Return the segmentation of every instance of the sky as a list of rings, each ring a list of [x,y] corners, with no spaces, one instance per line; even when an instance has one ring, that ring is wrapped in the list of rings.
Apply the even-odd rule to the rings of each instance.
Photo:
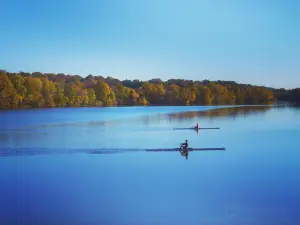
[[[300,1],[296,0],[186,0],[70,0],[0,0],[1,17],[0,22],[1,31],[0,40],[0,68],[12,72],[44,72],[61,73],[85,76],[90,74],[95,75],[110,76],[120,79],[133,79],[148,80],[154,78],[165,80],[173,78],[179,78],[193,80],[225,80],[275,87],[291,88],[300,87]]]

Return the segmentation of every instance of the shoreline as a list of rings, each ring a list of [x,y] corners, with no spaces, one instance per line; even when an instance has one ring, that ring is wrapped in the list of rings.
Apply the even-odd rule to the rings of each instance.
[[[233,105],[129,105],[109,106],[89,106],[69,107],[34,107],[14,108],[0,108],[0,112],[3,111],[16,111],[35,110],[55,109],[84,109],[95,108],[99,109],[104,108],[139,108],[158,107],[223,107],[225,108],[229,106],[230,107],[237,107],[256,106],[290,106],[295,104],[288,103],[284,103],[282,104],[245,104],[241,105],[237,104]]]

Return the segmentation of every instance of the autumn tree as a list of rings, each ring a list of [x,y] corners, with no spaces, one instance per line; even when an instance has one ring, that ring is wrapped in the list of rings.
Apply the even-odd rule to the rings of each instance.
[[[115,105],[116,103],[115,93],[114,92],[106,82],[101,80],[98,80],[94,88],[96,95],[96,99],[102,103],[104,104],[102,105],[108,106]]]
[[[127,80],[121,81],[111,77],[96,76],[90,75],[84,78],[78,75],[59,74],[34,72],[34,73],[21,72],[17,73],[10,73],[0,69],[0,108],[44,107],[61,107],[100,106],[127,105],[221,105],[244,104],[268,104],[275,100],[284,101],[299,102],[299,89],[290,90],[282,89],[273,89],[264,87],[241,84],[231,81],[208,81],[210,80],[197,81],[178,79],[171,79],[167,81],[163,81],[159,79],[153,79],[144,82],[139,80]]]
[[[176,105],[180,104],[180,98],[181,100],[180,93],[180,86],[176,84],[172,84],[168,86],[166,94],[166,102],[171,105]]]
[[[33,107],[35,108],[44,106],[45,102],[44,98],[41,93],[42,88],[42,84],[41,79],[29,76],[25,79],[26,96],[25,99],[26,105],[30,106],[28,107]]]
[[[15,90],[14,89],[12,84],[10,80],[6,74],[2,73],[1,75],[0,73],[0,108],[4,109],[11,108],[12,108],[13,104],[13,98]]]
[[[42,94],[45,101],[45,106],[48,107],[55,107],[55,103],[54,99],[56,91],[56,86],[54,82],[47,80],[49,79],[44,78],[43,80],[42,78]]]

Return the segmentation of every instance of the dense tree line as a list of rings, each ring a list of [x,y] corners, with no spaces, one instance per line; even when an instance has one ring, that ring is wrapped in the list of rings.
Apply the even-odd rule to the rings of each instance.
[[[296,105],[300,105],[300,88],[294,88],[296,89],[288,90],[284,89],[280,89],[274,90],[274,96],[280,101],[288,102],[298,104]]]
[[[274,90],[264,87],[240,84],[234,82],[218,81],[196,81],[177,79],[172,79],[164,82],[159,79],[153,79],[148,81],[132,80],[126,80],[122,81],[110,77],[94,76],[90,75],[84,78],[78,75],[72,75],[45,73],[36,72],[32,73],[18,72],[20,73],[10,73],[2,70],[0,73],[0,108],[29,108],[52,107],[69,107],[92,106],[110,106],[133,105],[215,105],[238,104],[266,104],[274,101],[274,97],[278,97],[279,90]],[[289,93],[285,89],[284,94]]]

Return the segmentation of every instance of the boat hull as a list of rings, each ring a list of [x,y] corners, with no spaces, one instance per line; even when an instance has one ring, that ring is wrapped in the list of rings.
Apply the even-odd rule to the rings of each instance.
[[[176,148],[162,148],[160,149],[146,149],[146,151],[156,152],[161,151],[169,151],[167,152],[174,151],[179,151],[184,149]],[[191,151],[204,151],[219,150],[225,150],[225,148],[189,148],[186,150]]]
[[[205,130],[216,129],[221,129],[217,127],[213,128],[172,128],[175,130],[203,130],[201,129]]]

